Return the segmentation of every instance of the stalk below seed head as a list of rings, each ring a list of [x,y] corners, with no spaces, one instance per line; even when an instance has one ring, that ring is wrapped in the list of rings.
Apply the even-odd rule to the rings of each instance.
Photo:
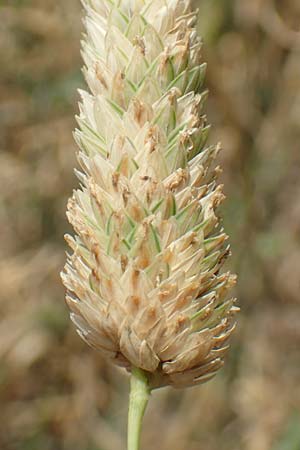
[[[134,366],[147,372],[150,388],[168,385],[185,388],[211,379],[222,365],[229,337],[234,329],[236,308],[233,299],[227,299],[227,294],[235,283],[235,275],[219,272],[230,250],[215,210],[225,198],[217,181],[219,170],[213,163],[221,147],[206,145],[209,127],[202,109],[207,93],[202,87],[206,66],[201,60],[201,41],[195,30],[196,12],[192,11],[189,0],[84,0],[86,33],[82,46],[85,76],[91,93],[81,91],[80,113],[75,138],[79,146],[78,159],[82,171],[76,171],[81,184],[68,203],[68,218],[75,231],[75,237],[65,236],[73,252],[68,258],[62,278],[67,291],[66,300],[71,312],[71,318],[82,338],[117,364],[130,370]]]

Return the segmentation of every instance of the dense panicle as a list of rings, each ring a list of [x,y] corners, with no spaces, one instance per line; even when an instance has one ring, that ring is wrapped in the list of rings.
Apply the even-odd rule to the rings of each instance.
[[[67,290],[66,299],[71,311],[71,317],[83,339],[116,363],[129,369],[134,366],[147,371],[152,388],[167,385],[182,387],[204,382],[213,376],[222,364],[229,337],[235,325],[234,316],[236,309],[233,299],[227,299],[227,294],[235,282],[235,277],[228,273],[220,274],[220,269],[229,251],[226,235],[220,227],[216,210],[223,199],[222,188],[217,182],[218,169],[214,163],[220,146],[206,146],[209,127],[202,109],[207,93],[202,88],[206,65],[201,61],[201,41],[195,32],[196,13],[192,11],[188,0],[86,0],[85,38],[82,44],[85,76],[91,93],[81,92],[80,113],[75,138],[79,146],[78,160],[81,168],[77,173],[81,185],[68,202],[68,218],[77,235],[65,237],[73,251],[69,257],[62,277]]]

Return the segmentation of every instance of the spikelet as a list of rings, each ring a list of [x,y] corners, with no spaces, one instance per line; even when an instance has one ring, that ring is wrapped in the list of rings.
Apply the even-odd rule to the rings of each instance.
[[[75,231],[75,237],[65,237],[73,252],[68,258],[62,278],[67,291],[66,300],[71,312],[71,318],[82,338],[117,364],[126,368],[137,367],[147,372],[151,387],[170,385],[177,387],[191,386],[211,379],[222,364],[229,337],[234,328],[236,307],[233,299],[227,299],[227,294],[235,282],[235,277],[228,273],[220,274],[220,269],[229,252],[226,235],[220,227],[216,209],[223,200],[222,188],[216,181],[219,170],[213,165],[220,146],[206,146],[209,128],[202,110],[207,93],[202,87],[206,66],[201,60],[201,41],[195,30],[196,14],[191,9],[189,0],[85,0],[84,4],[86,35],[82,44],[85,76],[91,93],[81,92],[80,113],[75,138],[79,146],[78,160],[81,168],[77,173],[81,186],[69,201],[67,216]]]

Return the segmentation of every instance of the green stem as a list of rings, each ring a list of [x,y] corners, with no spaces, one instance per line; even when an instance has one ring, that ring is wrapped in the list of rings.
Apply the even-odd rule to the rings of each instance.
[[[145,372],[137,368],[133,368],[131,373],[130,390],[129,406],[128,419],[128,445],[127,450],[139,450],[140,436],[141,435],[142,421],[144,414],[150,395],[150,390]]]

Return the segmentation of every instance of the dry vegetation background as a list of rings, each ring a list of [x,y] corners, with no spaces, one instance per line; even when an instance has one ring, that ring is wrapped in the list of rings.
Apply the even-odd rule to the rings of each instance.
[[[166,389],[154,393],[144,424],[143,450],[300,450],[300,328],[299,324],[300,254],[300,5],[298,0],[199,0],[199,29],[205,40],[204,58],[209,62],[207,84],[211,92],[207,108],[209,118],[214,124],[211,140],[222,140],[225,190],[228,198],[224,210],[224,223],[231,237],[233,256],[230,264],[239,275],[237,293],[242,309],[238,329],[225,369],[209,384],[182,392]],[[63,234],[69,229],[65,217],[66,200],[77,183],[73,174],[75,146],[72,137],[77,99],[76,88],[83,85],[80,69],[79,42],[81,31],[81,7],[78,0],[5,0],[0,7],[0,221],[1,225],[0,268],[0,450],[124,450],[128,385],[126,376],[108,364],[78,338],[69,321],[59,274],[65,260]]]

